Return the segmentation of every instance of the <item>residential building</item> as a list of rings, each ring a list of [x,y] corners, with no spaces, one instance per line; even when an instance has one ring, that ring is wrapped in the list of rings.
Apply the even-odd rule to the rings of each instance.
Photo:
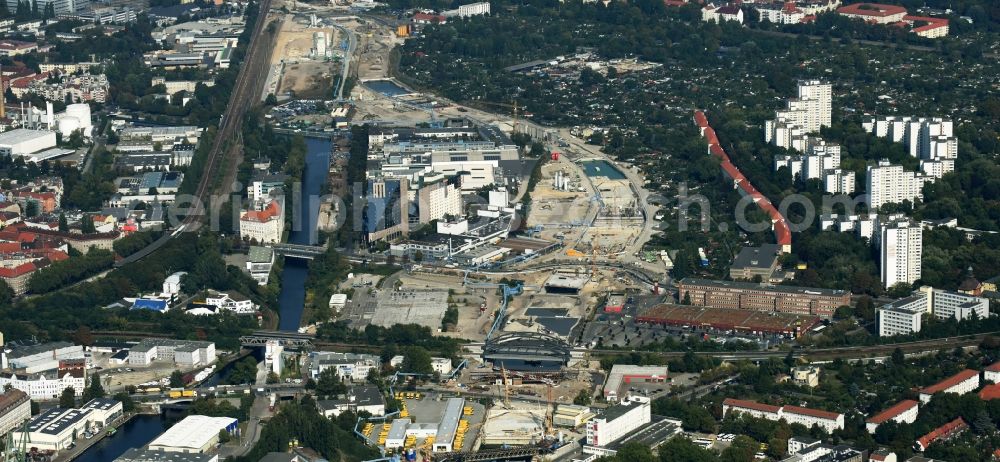
[[[217,307],[218,309],[230,311],[236,314],[255,314],[258,307],[246,296],[236,291],[225,291],[221,292],[209,291],[204,301],[205,304]]]
[[[586,423],[586,444],[590,446],[601,447],[607,446],[627,435],[651,421],[651,410],[650,399],[645,397],[629,397],[624,399],[619,403],[605,409],[604,413]]]
[[[903,143],[910,155],[917,158],[927,160],[956,159],[958,155],[957,150],[958,142],[954,135],[953,122],[949,119],[934,117],[886,116],[888,117],[875,117],[864,123],[863,127],[871,133],[879,137],[888,139],[893,142]]]
[[[0,397],[0,436],[5,436],[11,431],[21,426],[21,424],[31,418],[31,400],[26,392],[13,388],[4,392]]]
[[[824,170],[822,177],[824,192],[831,194],[846,194],[851,195],[855,192],[856,178],[855,172],[841,169],[833,169],[831,170]]]
[[[880,226],[879,252],[880,258],[880,275],[884,288],[890,288],[899,283],[911,284],[921,278],[922,270],[922,228],[918,223],[906,218],[885,223]]]
[[[933,385],[924,388],[920,390],[919,395],[920,402],[925,404],[929,402],[934,394],[940,392],[957,394],[962,395],[974,391],[979,387],[980,381],[980,376],[978,371],[966,369],[958,373]]]
[[[732,21],[743,25],[744,19],[744,14],[739,4],[716,5],[709,3],[702,8],[702,20],[706,22],[712,22],[719,23],[725,21]]]
[[[791,375],[792,382],[796,385],[813,388],[819,385],[819,380],[821,372],[821,368],[818,366],[808,365],[806,366],[799,366],[792,368],[790,376]]]
[[[905,335],[918,332],[922,329],[922,316],[927,313],[926,302],[926,297],[921,295],[916,295],[909,297],[903,298],[883,306],[878,310],[878,319],[879,335],[883,337],[897,335]]]
[[[168,361],[184,368],[191,368],[201,365],[208,365],[216,360],[216,351],[214,342],[162,339],[144,339],[129,350],[128,361],[129,366],[149,366],[154,361]]]
[[[767,21],[776,24],[796,24],[804,22],[807,15],[802,9],[798,8],[793,0],[788,2],[784,2],[753,4],[752,7],[757,11],[760,21]]]
[[[612,368],[608,375],[603,388],[604,397],[610,402],[615,401],[621,397],[628,395],[627,388],[630,384],[637,383],[665,383],[668,379],[668,370],[667,366],[642,366],[622,364],[615,364]]]
[[[832,100],[832,89],[831,84],[817,80],[804,80],[798,82],[798,97],[788,100],[786,109],[776,112],[775,119],[767,121],[765,125],[765,141],[782,147],[804,151],[807,134],[819,132],[821,127],[830,126],[831,122]]]
[[[38,44],[35,42],[30,42],[14,40],[2,40],[0,43],[0,56],[6,57],[10,57],[22,55],[34,52],[38,50]],[[8,10],[12,12],[16,10]]]
[[[489,2],[478,2],[464,5],[460,5],[457,9],[445,11],[441,14],[445,17],[454,17],[465,18],[480,15],[489,15],[491,11]]]
[[[78,396],[82,394],[86,384],[86,377],[83,367],[64,367],[67,361],[63,361],[64,366],[58,369],[33,374],[11,373],[0,373],[0,387],[5,387],[9,385],[13,388],[23,391],[33,400],[49,400],[58,399],[65,388],[73,388]]]
[[[273,173],[255,172],[247,189],[248,199],[251,203],[255,203],[267,200],[273,190],[283,190],[286,181],[288,176],[282,173]]]
[[[791,424],[799,423],[803,425],[807,428],[812,428],[814,425],[820,427],[828,433],[832,433],[836,430],[842,430],[844,427],[845,418],[843,414],[788,405],[784,405],[781,410],[781,417]]]
[[[849,18],[862,20],[868,23],[883,24],[899,23],[907,13],[906,9],[902,6],[871,3],[857,3],[838,8],[836,13]]]
[[[461,191],[455,185],[442,178],[440,180],[425,184],[417,191],[419,222],[425,224],[435,220],[442,220],[447,216],[458,217],[463,216]]]
[[[239,223],[240,234],[243,239],[258,243],[281,243],[285,224],[282,201],[280,198],[273,198],[258,209],[245,210],[241,213]]]
[[[237,431],[237,419],[229,417],[211,417],[200,415],[189,415],[168,429],[149,443],[148,449],[152,451],[178,452],[185,453],[205,453],[212,449],[219,441],[220,433],[224,431],[234,435]]]
[[[719,281],[695,278],[685,278],[678,282],[678,295],[681,301],[690,301],[691,305],[721,308],[740,309],[756,311],[772,311],[830,317],[841,306],[850,305],[850,291],[761,284],[733,281]]]
[[[723,415],[733,412],[744,413],[756,418],[778,421],[783,419],[790,423],[799,423],[809,428],[815,425],[830,433],[835,430],[844,428],[844,415],[837,413],[789,405],[779,406],[768,405],[752,401],[728,398],[723,401]]]
[[[1000,383],[1000,360],[988,366],[984,370],[983,377],[986,382],[994,383],[995,384]]]
[[[932,181],[934,178],[921,173],[907,171],[900,165],[893,165],[887,160],[880,160],[877,165],[869,165],[866,170],[867,203],[869,210],[873,211],[886,204],[893,203],[913,202],[923,199],[922,190],[925,183]]]
[[[919,332],[921,328],[921,315],[929,314],[940,320],[954,319],[959,321],[977,318],[983,319],[990,316],[988,299],[967,294],[942,290],[924,286],[911,296],[898,300],[879,308],[879,326],[880,336],[887,336]]]
[[[891,421],[898,423],[912,423],[917,419],[919,408],[919,404],[916,400],[903,400],[871,417],[866,420],[866,428],[869,433],[874,434],[878,426],[886,422]]]
[[[917,440],[914,447],[921,452],[926,451],[929,446],[935,442],[944,441],[953,438],[969,428],[963,418],[959,417],[933,430],[929,433],[924,435]]]

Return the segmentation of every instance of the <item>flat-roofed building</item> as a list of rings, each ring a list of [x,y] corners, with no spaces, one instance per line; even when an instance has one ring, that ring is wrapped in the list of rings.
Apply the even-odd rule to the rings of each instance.
[[[204,453],[213,447],[219,440],[220,432],[225,431],[233,434],[237,429],[237,420],[229,417],[211,417],[200,415],[190,415],[174,425],[149,443],[148,449],[156,451],[191,453]]]
[[[456,450],[454,446],[459,421],[463,417],[465,400],[462,398],[450,398],[447,403],[446,408],[441,421],[438,427],[436,437],[433,444],[433,452],[450,452]]]
[[[90,411],[89,419],[96,428],[100,429],[108,426],[123,415],[123,404],[119,400],[104,398],[96,398],[89,401],[80,407],[81,410],[86,410]]]
[[[611,444],[651,421],[651,410],[650,399],[645,397],[630,397],[606,409],[603,413],[586,423],[586,442],[587,446],[603,447]]]
[[[22,430],[15,430],[13,435],[15,442],[26,436],[31,442],[31,446],[43,450],[59,451],[69,448],[77,437],[84,433],[89,422],[90,410],[53,408],[40,414],[30,421],[26,427],[27,435],[23,435]]]
[[[159,451],[137,448],[130,448],[112,462],[219,462],[219,458],[217,454],[195,454],[172,452]],[[262,462],[269,460],[265,458],[260,461]]]
[[[724,281],[693,278],[685,278],[678,282],[678,293],[681,300],[690,300],[692,305],[758,311],[771,311],[800,314],[809,314],[824,317],[831,317],[838,307],[850,305],[850,291],[788,286],[779,286],[733,281]]]
[[[662,383],[668,381],[668,370],[667,366],[640,366],[634,365],[616,364],[612,368],[605,383],[603,392],[606,400],[613,401],[628,393],[622,393],[622,389],[632,383]]]

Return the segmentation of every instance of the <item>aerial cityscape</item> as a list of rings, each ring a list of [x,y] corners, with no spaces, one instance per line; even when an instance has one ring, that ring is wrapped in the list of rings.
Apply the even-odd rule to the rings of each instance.
[[[789,0],[5,0],[0,9],[0,462],[984,462],[1000,460],[1000,5],[996,0]]]

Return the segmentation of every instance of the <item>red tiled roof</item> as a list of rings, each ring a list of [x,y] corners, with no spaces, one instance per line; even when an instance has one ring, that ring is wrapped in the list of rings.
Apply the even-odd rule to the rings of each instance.
[[[979,398],[982,400],[987,401],[996,399],[1000,399],[1000,384],[990,384],[983,388],[979,393]]]
[[[10,253],[17,252],[21,250],[21,244],[18,242],[0,242],[0,253]]]
[[[734,399],[732,398],[726,398],[723,403],[724,406],[727,406],[739,408],[751,409],[764,412],[775,413],[782,409],[782,407],[760,403],[755,401]]]
[[[944,391],[971,378],[979,375],[978,371],[966,369],[944,380],[920,390],[920,394],[925,394],[932,395],[938,392]]]
[[[906,9],[900,6],[872,3],[857,3],[838,8],[837,12],[843,14],[848,14],[879,17],[889,16],[902,13],[906,13]]]
[[[1000,372],[1000,361],[999,361],[990,365],[985,368],[986,371],[996,372]]]
[[[891,407],[877,414],[866,420],[867,423],[880,424],[889,420],[919,405],[918,401],[912,400],[904,400]]]
[[[413,17],[414,20],[422,21],[437,22],[443,22],[447,21],[445,17],[440,15],[435,15],[424,13],[416,13]]]
[[[826,411],[795,406],[785,405],[782,409],[783,412],[831,420],[837,420],[842,414]]]
[[[36,270],[37,268],[33,262],[29,262],[15,267],[0,267],[0,278],[16,278]]]
[[[246,221],[256,221],[262,223],[264,223],[271,220],[271,218],[280,216],[281,211],[276,201],[271,201],[263,210],[259,211],[252,210],[247,212],[245,216],[242,219]]]
[[[913,28],[912,32],[922,32],[942,27],[947,27],[949,23],[948,19],[943,18],[927,17],[907,15],[903,17],[903,21],[909,23],[922,22],[927,24]]]
[[[962,431],[968,427],[965,421],[960,417],[935,429],[934,430],[918,439],[917,443],[924,451],[931,444],[939,439],[944,438]]]

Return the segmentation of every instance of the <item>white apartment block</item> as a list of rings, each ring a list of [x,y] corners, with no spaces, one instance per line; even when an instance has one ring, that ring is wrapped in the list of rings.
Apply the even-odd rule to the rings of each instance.
[[[480,15],[489,15],[491,11],[490,4],[489,2],[478,2],[460,6],[456,9],[442,12],[442,15],[446,17],[454,17],[465,18]]]
[[[651,410],[650,399],[646,397],[631,397],[623,399],[619,404],[607,408],[602,415],[591,420],[586,425],[586,444],[589,446],[604,447],[631,433],[651,421]]]
[[[905,200],[911,201],[922,200],[922,189],[925,183],[933,180],[933,177],[905,170],[901,165],[894,165],[885,160],[880,160],[876,166],[868,165],[866,172],[866,185],[868,197],[867,203],[869,210],[875,210],[885,204],[892,203],[901,203]]]
[[[922,272],[922,227],[908,218],[900,220],[892,221],[880,226],[879,249],[880,253],[880,276],[884,287],[888,288],[898,283],[912,283],[921,278]]]
[[[927,176],[935,178],[941,178],[944,174],[952,172],[955,170],[955,159],[942,159],[940,160],[920,160],[920,169],[921,173]]]
[[[914,400],[903,400],[895,405],[877,414],[866,420],[866,428],[869,433],[874,434],[878,426],[886,422],[891,421],[899,423],[912,423],[917,419],[919,408],[919,403]]]
[[[336,375],[342,380],[350,380],[353,382],[364,382],[372,370],[378,370],[381,366],[381,359],[376,355],[346,353],[324,352],[314,354],[312,363],[316,365],[311,372],[314,379],[317,379],[321,373],[327,369],[332,368],[336,369]]]
[[[781,147],[803,150],[802,147],[795,146],[797,139],[801,139],[805,134],[819,132],[820,128],[831,125],[832,99],[832,88],[830,84],[817,80],[806,80],[798,82],[798,97],[788,100],[786,109],[775,113],[775,120],[770,120],[765,123],[765,140]],[[802,146],[805,147],[805,140],[801,140]]]
[[[983,372],[983,377],[986,382],[996,383],[1000,383],[1000,362],[996,362],[985,368]]]
[[[989,300],[985,298],[962,293],[948,291],[926,287],[922,287],[913,295],[893,302],[884,306],[879,309],[879,330],[880,336],[887,336],[919,332],[921,328],[921,315],[929,314],[940,320],[955,319],[959,321],[971,319],[975,317],[982,319],[989,316]]]
[[[760,21],[768,21],[775,24],[796,24],[801,23],[806,16],[805,12],[796,6],[794,2],[788,2],[784,3],[774,3],[754,4],[752,7],[758,12]]]
[[[794,406],[784,405],[781,411],[781,417],[791,424],[799,423],[803,425],[807,428],[811,428],[815,425],[823,429],[828,433],[844,428],[845,422],[845,418],[843,414]]]
[[[831,194],[853,194],[855,191],[856,177],[855,172],[846,170],[836,169],[825,170],[822,177],[824,192]]]
[[[893,302],[882,307],[878,311],[878,320],[879,336],[883,337],[908,334],[921,331],[922,325],[922,316],[927,313],[925,296],[911,296]]]
[[[731,412],[744,413],[756,418],[776,421],[784,419],[789,423],[800,423],[809,428],[816,425],[830,433],[835,430],[844,428],[845,418],[843,414],[794,406],[786,405],[781,407],[759,403],[754,401],[742,400],[728,398],[723,401],[723,416],[727,415]]]
[[[257,310],[256,305],[248,298],[238,292],[232,291],[226,292],[211,292],[206,297],[204,302],[209,305],[215,306],[221,310],[226,310],[234,312],[236,314],[255,314]]]
[[[957,394],[962,395],[978,389],[980,382],[980,376],[979,371],[969,369],[965,369],[957,374],[928,387],[921,389],[919,393],[919,398],[921,403],[925,404],[929,402],[934,394],[940,392]]]
[[[893,142],[903,143],[911,156],[923,159],[957,159],[957,139],[954,135],[953,123],[950,119],[921,117],[908,117],[890,116],[873,118],[863,124],[865,129],[876,136],[889,139]]]
[[[457,217],[462,215],[462,201],[461,192],[454,184],[450,184],[446,181],[443,180],[424,185],[416,192],[420,223],[428,223],[434,220],[441,220],[447,215]]]

